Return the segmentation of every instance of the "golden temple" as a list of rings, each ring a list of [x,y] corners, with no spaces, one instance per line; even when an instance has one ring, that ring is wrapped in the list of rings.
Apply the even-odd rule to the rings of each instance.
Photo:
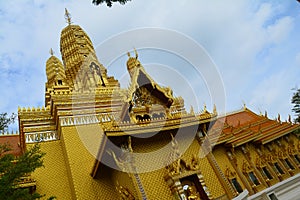
[[[136,50],[134,56],[128,55],[127,68],[131,82],[129,88],[123,89],[115,78],[107,75],[107,69],[99,61],[90,38],[80,26],[71,22],[70,14],[66,11],[67,26],[61,31],[60,46],[62,61],[52,54],[46,62],[45,107],[39,108],[18,108],[20,149],[24,151],[31,144],[40,143],[42,151],[46,153],[44,160],[44,168],[37,169],[31,176],[39,193],[56,196],[58,200],[69,200],[136,199],[162,200],[173,199],[190,200],[261,199],[297,199],[300,192],[300,140],[296,133],[300,128],[299,124],[292,123],[290,119],[284,123],[278,115],[277,119],[269,119],[267,114],[256,114],[246,107],[225,116],[219,116],[215,107],[211,113],[205,109],[199,113],[185,111],[183,98],[174,96],[171,88],[161,86],[148,74],[140,62]]]

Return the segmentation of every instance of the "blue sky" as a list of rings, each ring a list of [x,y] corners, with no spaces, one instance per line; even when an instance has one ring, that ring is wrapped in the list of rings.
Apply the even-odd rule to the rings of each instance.
[[[60,32],[66,25],[64,17],[64,9],[67,8],[71,14],[73,23],[81,26],[91,38],[98,54],[99,61],[105,60],[99,52],[106,52],[99,45],[113,36],[134,29],[146,27],[153,27],[176,31],[189,37],[202,46],[214,63],[221,76],[226,96],[226,111],[230,112],[241,108],[244,101],[248,107],[257,113],[267,111],[270,118],[275,118],[279,112],[283,120],[288,118],[292,107],[290,100],[293,92],[291,89],[300,85],[300,4],[296,0],[274,1],[249,1],[237,0],[217,1],[196,0],[192,1],[183,0],[163,1],[159,0],[145,1],[134,0],[123,6],[115,3],[111,9],[104,5],[98,6],[92,5],[90,0],[67,1],[63,0],[43,1],[39,0],[23,1],[12,0],[8,1],[1,0],[0,7],[0,74],[2,98],[0,100],[0,112],[17,112],[18,106],[23,107],[43,106],[46,77],[45,64],[50,55],[48,50],[53,47],[56,57],[61,58],[59,48]],[[138,53],[143,65],[150,66],[149,70],[155,80],[165,85],[174,83],[174,78],[167,76],[160,77],[150,65],[154,63],[169,67],[175,64],[175,60],[168,62],[168,55],[157,52],[150,54],[145,50]],[[209,86],[205,85],[205,76],[201,80],[187,77],[197,96],[198,106],[203,108],[203,104],[207,104],[208,109],[212,111],[212,105],[215,100],[209,97]],[[119,79],[126,73],[126,57],[121,56],[114,65],[106,66],[110,63],[103,63],[108,69],[108,74]],[[190,108],[189,94],[179,85],[170,85],[177,95],[181,95],[187,99],[185,107]],[[177,61],[177,71],[187,63]],[[159,57],[164,56],[163,62]],[[115,46],[111,48],[119,48]]]

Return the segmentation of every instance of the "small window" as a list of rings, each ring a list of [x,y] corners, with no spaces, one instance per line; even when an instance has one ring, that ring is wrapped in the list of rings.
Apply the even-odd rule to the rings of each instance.
[[[294,157],[296,161],[300,164],[300,159],[297,153],[296,155],[295,153]]]
[[[285,158],[284,160],[289,169],[295,170],[293,169],[295,169],[293,165],[292,165],[288,159],[289,158]]]
[[[58,85],[62,85],[62,80],[58,80]]]
[[[235,189],[238,193],[242,193],[243,191],[243,190],[236,178],[233,178],[232,180],[231,178],[231,182]]]
[[[263,167],[262,170],[262,172],[265,176],[266,177],[270,180],[273,179],[272,175],[270,173],[267,168],[268,167]]]
[[[249,172],[248,175],[250,179],[255,185],[259,185],[260,183],[257,178],[253,172]]]
[[[154,113],[152,116],[152,118],[165,118],[165,114],[163,113],[161,113],[157,114],[159,113]]]
[[[278,173],[283,174],[284,174],[284,172],[277,162],[275,164],[274,162],[275,169]]]
[[[268,198],[271,200],[278,200],[277,195],[276,197],[275,193],[272,193],[268,195]]]

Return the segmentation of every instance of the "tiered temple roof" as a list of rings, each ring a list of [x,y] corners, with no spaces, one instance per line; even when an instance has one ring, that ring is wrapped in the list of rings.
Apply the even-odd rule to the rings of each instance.
[[[216,129],[216,131],[222,128],[222,131],[218,139],[218,144],[224,143],[226,146],[236,147],[249,142],[253,142],[259,144],[265,144],[276,139],[296,130],[299,129],[299,124],[295,124],[291,122],[289,117],[289,121],[282,122],[278,119],[273,120],[268,118],[267,115],[258,115],[253,112],[247,108],[243,108],[242,110],[237,111],[230,114],[230,113],[223,117],[219,117],[216,123],[211,130],[212,134]]]

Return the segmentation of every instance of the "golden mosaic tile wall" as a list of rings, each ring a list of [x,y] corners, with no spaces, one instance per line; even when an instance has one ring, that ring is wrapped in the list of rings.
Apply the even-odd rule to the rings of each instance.
[[[163,177],[167,174],[163,164],[168,160],[169,152],[167,151],[159,151],[163,148],[170,142],[171,137],[169,133],[164,134],[159,134],[150,139],[148,138],[146,141],[142,139],[133,139],[133,151],[135,152],[142,153],[135,160],[137,168],[137,171],[142,172],[146,172],[148,173],[140,173],[139,176],[142,182],[148,200],[165,199],[172,199],[171,191],[165,181]],[[158,170],[147,172],[152,168]],[[137,189],[138,193],[140,191]]]
[[[63,156],[61,142],[59,141],[53,141],[41,143],[41,150],[46,153],[44,160],[44,167],[39,168],[31,175],[37,182],[37,192],[41,194],[46,194],[46,197],[56,196],[58,200],[66,200],[71,199],[71,192],[67,174],[67,171],[64,158]],[[27,149],[29,147],[32,145],[27,145]]]
[[[65,148],[67,161],[69,170],[71,175],[71,179],[73,182],[76,199],[84,200],[87,199],[99,200],[108,199],[119,199],[115,189],[114,185],[111,180],[111,171],[105,172],[105,176],[100,179],[93,179],[90,175],[95,158],[87,149],[79,136],[78,131],[78,127],[73,126],[71,127],[62,127],[61,132],[61,139],[63,142],[63,148]],[[98,132],[94,132],[99,130],[97,125],[87,125],[85,130],[88,138],[88,134],[100,134],[102,134]],[[85,134],[83,132],[79,134]],[[93,135],[90,137],[94,137]]]
[[[168,199],[172,199],[172,196],[170,188],[169,188],[164,179],[165,173],[166,172],[164,168],[163,169],[157,170],[152,172],[139,174],[147,196],[147,199],[151,200]]]
[[[218,164],[218,165],[226,177],[226,170],[230,170],[228,171],[235,174],[235,177],[243,189],[245,189],[245,185],[244,187],[242,180],[239,177],[237,173],[236,173],[234,168],[228,158],[227,153],[225,148],[220,145],[216,146],[215,146],[213,150],[213,154]]]

